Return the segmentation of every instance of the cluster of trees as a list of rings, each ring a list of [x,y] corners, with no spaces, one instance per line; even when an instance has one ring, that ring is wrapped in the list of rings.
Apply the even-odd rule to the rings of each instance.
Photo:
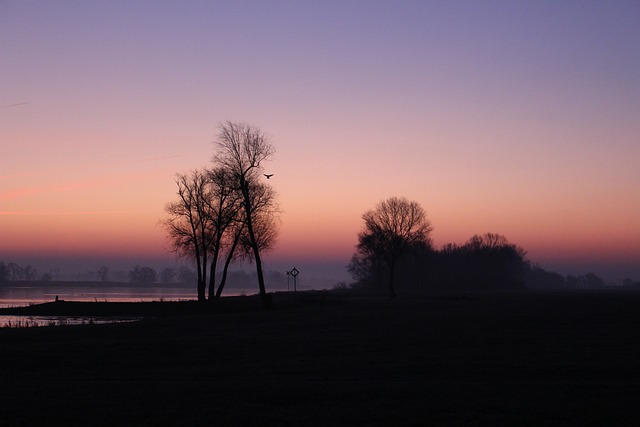
[[[138,283],[156,283],[158,282],[166,284],[173,283],[193,283],[195,280],[195,271],[185,266],[181,266],[177,268],[169,267],[162,268],[158,273],[153,267],[135,265],[130,271],[119,271],[111,272],[109,268],[105,266],[100,267],[96,272],[89,273],[93,280],[97,279],[102,282],[119,281],[127,281]]]
[[[135,265],[129,272],[129,281],[137,283],[155,283],[160,282],[165,284],[174,283],[192,283],[195,281],[196,277],[195,271],[185,266],[182,266],[178,268],[166,267],[161,269],[159,273],[154,269],[149,267]]]
[[[395,282],[402,283],[403,289],[420,290],[510,290],[527,288],[548,289],[594,289],[604,287],[606,283],[592,272],[582,276],[563,276],[557,273],[547,271],[529,261],[523,249],[511,243],[502,235],[490,233],[472,236],[464,245],[447,244],[440,249],[434,249],[430,235],[432,228],[423,209],[416,202],[394,197],[379,203],[374,209],[363,214],[364,228],[358,235],[358,245],[347,268],[356,281],[356,286],[373,289],[386,288],[391,296],[396,295]],[[640,287],[640,283],[627,278],[622,284],[626,287]]]
[[[30,281],[37,280],[40,276],[37,269],[33,268],[30,264],[24,267],[12,262],[5,264],[4,262],[0,262],[0,282],[9,281],[21,281],[25,280]]]
[[[381,286],[382,279],[386,276],[389,295],[395,297],[395,279],[397,270],[405,271],[407,267],[406,260],[426,251],[431,247],[431,240],[430,235],[432,228],[424,210],[418,203],[402,198],[393,197],[378,204],[375,209],[367,211],[363,216],[365,227],[363,231],[358,234],[358,244],[348,269],[361,284]]]
[[[155,269],[148,267],[141,267],[137,265],[129,272],[129,278],[130,282],[141,283],[154,283],[158,281],[158,275]]]
[[[89,280],[93,280],[97,277],[100,282],[110,282],[112,278],[116,281],[126,281],[127,279],[131,282],[140,283],[194,283],[196,275],[194,270],[185,266],[181,266],[177,268],[169,267],[161,269],[159,273],[151,267],[141,266],[136,265],[130,271],[117,271],[112,273],[108,267],[104,266],[100,267],[97,271],[87,273]],[[0,261],[0,283],[4,282],[23,281],[48,281],[61,280],[62,276],[59,269],[53,269],[46,273],[40,274],[37,269],[29,265],[23,267],[16,263]]]
[[[159,274],[160,282],[165,283],[192,283],[197,280],[197,276],[194,270],[185,266],[181,266],[177,268],[166,267],[161,270]]]
[[[266,293],[261,254],[274,246],[278,231],[276,194],[263,178],[262,164],[274,155],[274,149],[266,136],[260,129],[244,123],[226,122],[220,125],[215,152],[210,166],[187,174],[177,174],[176,179],[178,200],[168,204],[165,210],[169,217],[163,221],[176,253],[195,260],[197,276],[197,293],[199,301],[212,300],[220,297],[226,282],[228,267],[236,259],[247,259],[255,263],[259,290],[264,306],[271,303]],[[216,288],[216,280],[219,263],[223,270],[220,282]]]
[[[518,246],[509,242],[504,236],[492,233],[487,233],[483,235],[474,235],[464,244],[459,246],[452,244],[445,245],[441,250],[432,250],[424,267],[430,267],[430,273],[426,276],[429,281],[444,289],[524,289],[529,264],[524,250]]]
[[[52,269],[47,272],[40,274],[38,270],[30,265],[22,266],[16,263],[10,262],[6,263],[0,260],[0,283],[10,281],[37,281],[35,280],[49,281],[59,279],[60,275],[60,269]]]
[[[577,276],[571,275],[564,276],[558,273],[547,271],[536,265],[532,265],[527,273],[526,280],[526,287],[532,289],[597,289],[605,287],[609,285],[601,278],[593,273],[589,273]],[[630,278],[624,278],[620,287],[627,289],[640,289],[640,281],[636,281]],[[612,286],[620,286],[619,283],[613,283]]]

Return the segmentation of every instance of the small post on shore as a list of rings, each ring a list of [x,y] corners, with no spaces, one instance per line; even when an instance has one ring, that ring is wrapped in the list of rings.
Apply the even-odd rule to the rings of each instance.
[[[293,276],[294,282],[294,294],[297,290],[297,277],[299,273],[299,271],[294,267],[290,272],[291,276]]]

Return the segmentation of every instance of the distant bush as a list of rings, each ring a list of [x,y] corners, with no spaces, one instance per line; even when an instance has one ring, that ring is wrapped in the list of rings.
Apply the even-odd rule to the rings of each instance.
[[[484,235],[475,235],[468,242],[461,246],[448,244],[437,250],[424,245],[414,247],[399,261],[396,270],[398,289],[425,290],[496,290],[523,289],[530,266],[523,249],[508,242],[504,236],[488,233]],[[384,264],[374,259],[358,258],[354,256],[349,266],[349,270],[362,288],[375,289],[382,289],[389,273]]]
[[[158,277],[157,273],[153,268],[147,267],[141,267],[136,265],[129,273],[130,282],[141,283],[154,283],[158,281]]]

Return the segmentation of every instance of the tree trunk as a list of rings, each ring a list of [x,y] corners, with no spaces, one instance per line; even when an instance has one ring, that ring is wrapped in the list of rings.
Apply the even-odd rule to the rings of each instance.
[[[247,226],[255,259],[257,276],[258,276],[258,281],[259,289],[261,300],[263,307],[267,308],[271,307],[271,301],[266,292],[263,273],[262,265],[259,248],[256,240],[251,221],[249,218],[247,221]]]
[[[219,243],[217,243],[213,253],[210,267],[209,278],[209,285],[208,300],[212,303],[215,296],[215,285],[216,277],[217,261],[219,256],[220,248]],[[217,241],[219,242],[220,238],[217,236]]]
[[[202,285],[201,283],[202,291],[202,299],[199,298],[199,301],[206,301],[206,297],[207,275],[207,257],[205,253],[202,258],[201,269],[202,267]]]
[[[241,227],[240,229],[236,234],[231,248],[230,249],[223,268],[223,272],[221,280],[215,295],[215,300],[220,298],[225,285],[227,276],[228,268],[232,259],[242,231]]]
[[[201,260],[198,252],[196,249],[196,262],[197,274],[198,278],[197,279],[197,293],[198,301],[205,301],[205,284],[203,280],[202,273]]]
[[[389,284],[388,282],[389,296],[392,298],[396,297],[395,289],[394,286],[395,266],[395,260],[390,263],[389,268],[390,266],[389,277]]]
[[[260,295],[262,304],[264,308],[271,308],[271,300],[266,292],[259,247],[255,235],[253,228],[251,202],[249,192],[249,183],[245,181],[243,187],[244,199],[245,203],[246,221],[247,230],[249,234],[250,240],[254,255]]]
[[[198,301],[202,302],[205,301],[206,301],[205,293],[206,285],[202,280],[199,280],[198,283]]]

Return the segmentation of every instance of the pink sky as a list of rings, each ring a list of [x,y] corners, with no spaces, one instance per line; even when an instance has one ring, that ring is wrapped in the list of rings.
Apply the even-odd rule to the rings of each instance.
[[[0,2],[0,144],[0,260],[28,262],[32,254],[107,259],[120,255],[133,265],[154,257],[171,260],[162,228],[158,226],[165,204],[175,198],[174,174],[205,166],[212,155],[217,123],[226,120],[251,122],[270,134],[277,153],[268,168],[283,211],[279,246],[267,259],[267,268],[323,261],[341,268],[349,261],[364,212],[386,197],[403,196],[421,203],[432,222],[434,244],[462,243],[474,234],[498,232],[527,250],[531,260],[563,273],[582,274],[592,270],[616,281],[630,275],[640,280],[640,49],[640,8],[636,2],[391,2],[125,2]]]

